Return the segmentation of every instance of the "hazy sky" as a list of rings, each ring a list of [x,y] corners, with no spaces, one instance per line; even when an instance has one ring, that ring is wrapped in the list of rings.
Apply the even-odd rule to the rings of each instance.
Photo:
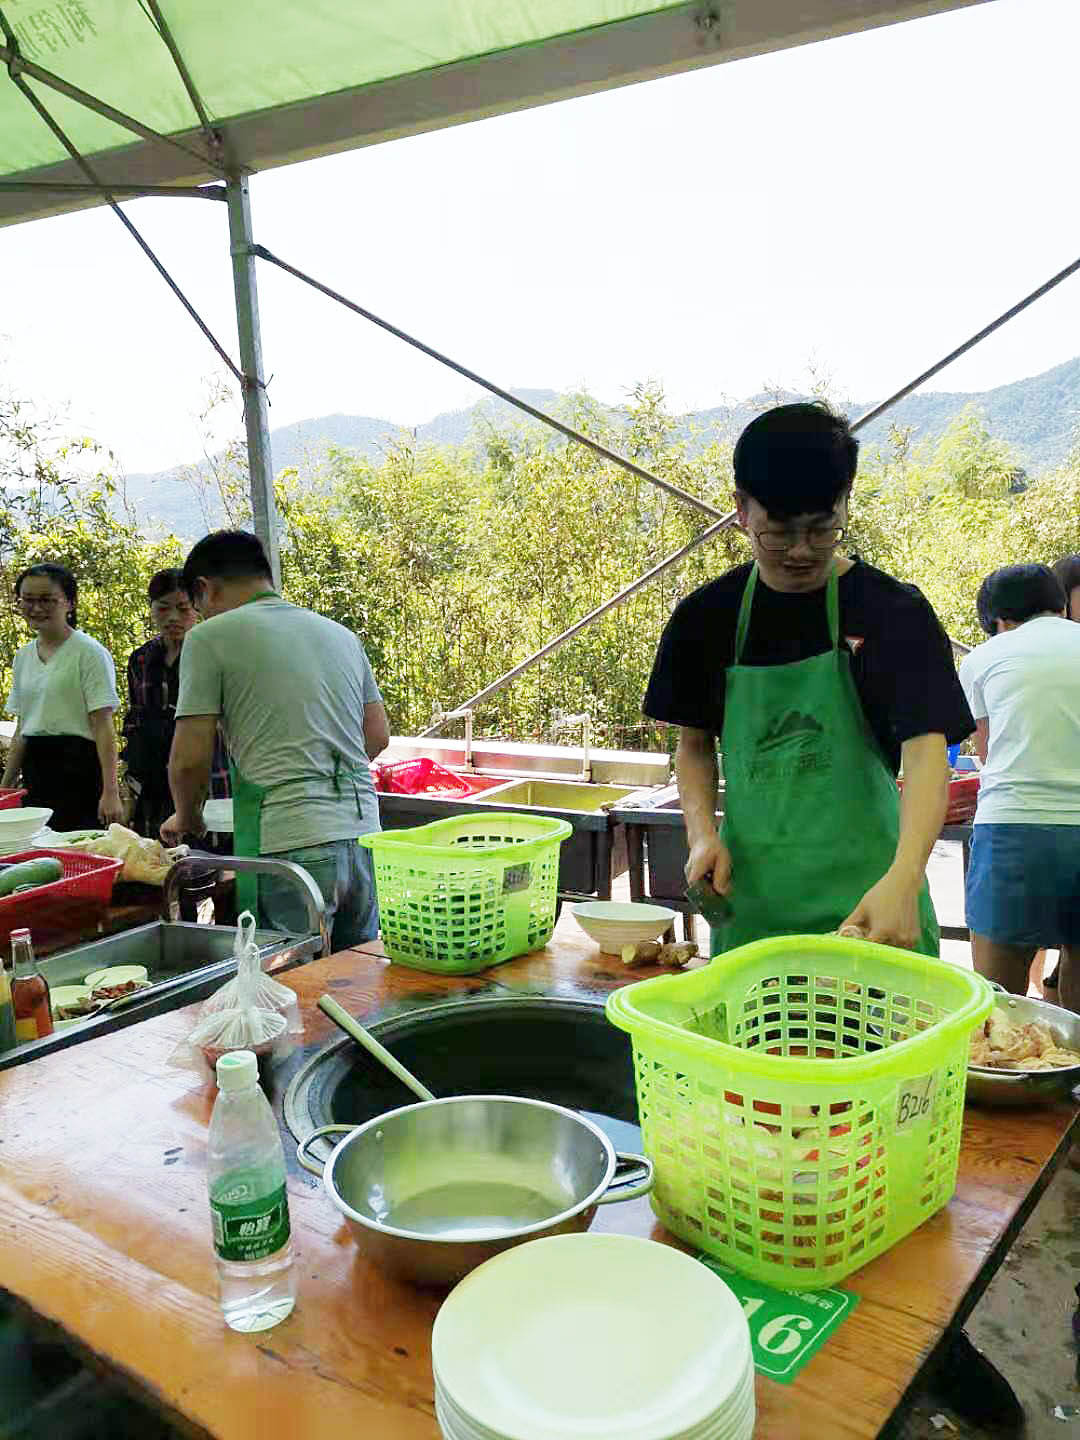
[[[996,0],[962,11],[426,135],[255,176],[251,185],[256,237],[270,249],[507,386],[585,387],[613,401],[639,380],[659,379],[677,408],[701,408],[775,384],[804,384],[811,365],[830,377],[838,393],[871,400],[893,389],[1072,259],[1080,248],[1080,190],[1075,183],[1075,66],[1080,47],[1078,0]],[[8,387],[68,414],[71,424],[110,444],[128,470],[163,468],[198,451],[197,409],[216,364],[212,351],[111,214],[101,209],[0,230],[0,348]],[[273,426],[338,410],[415,423],[478,398],[475,388],[264,264],[258,276]],[[146,199],[126,207],[230,352],[236,352],[225,208],[198,201]],[[934,388],[974,391],[1038,372],[1080,353],[1080,275],[945,373]]]

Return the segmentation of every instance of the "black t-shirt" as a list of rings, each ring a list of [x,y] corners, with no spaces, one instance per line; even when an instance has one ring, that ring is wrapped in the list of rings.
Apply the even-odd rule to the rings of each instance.
[[[944,733],[948,744],[962,742],[976,727],[958,679],[948,638],[930,605],[919,590],[859,561],[838,579],[840,640],[850,657],[853,678],[868,723],[895,772],[899,769],[901,744],[907,740],[928,733]],[[726,669],[734,663],[735,635],[740,602],[751,567],[745,563],[687,596],[673,612],[660,643],[643,707],[645,714],[654,720],[720,734],[723,725]],[[781,593],[768,588],[759,576],[742,664],[766,665],[796,662],[827,651],[830,647],[825,588],[806,594]]]

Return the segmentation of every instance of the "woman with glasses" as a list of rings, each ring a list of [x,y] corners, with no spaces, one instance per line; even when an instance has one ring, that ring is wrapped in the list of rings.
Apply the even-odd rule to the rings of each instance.
[[[73,574],[61,565],[45,562],[24,569],[15,583],[15,602],[35,637],[15,654],[12,689],[6,708],[19,719],[1,784],[8,788],[21,779],[27,791],[26,804],[52,809],[51,828],[61,831],[89,828],[122,820],[123,810],[118,790],[116,737],[112,719],[118,703],[113,658],[100,643],[76,627],[77,582]]]
[[[128,781],[137,798],[132,825],[141,834],[158,839],[161,826],[175,809],[168,781],[168,763],[176,722],[180,659],[186,637],[199,618],[182,583],[182,571],[174,568],[160,571],[150,579],[148,590],[151,617],[157,635],[130,655],[127,668],[128,706],[123,727],[123,758],[126,764]],[[216,741],[209,791],[214,798],[229,798],[228,761],[218,736]]]
[[[661,641],[643,708],[651,718],[680,727],[676,767],[689,841],[688,883],[707,878],[728,901],[728,919],[712,931],[713,954],[765,936],[852,929],[874,940],[938,953],[939,933],[925,879],[925,865],[944,820],[947,801],[946,745],[964,740],[975,729],[943,629],[920,591],[841,553],[859,447],[845,420],[818,404],[793,404],[761,414],[744,430],[733,453],[735,498],[753,558],[690,595],[675,609]],[[725,811],[721,834],[717,830],[717,740],[724,761]],[[895,780],[902,761],[905,778],[902,807]]]

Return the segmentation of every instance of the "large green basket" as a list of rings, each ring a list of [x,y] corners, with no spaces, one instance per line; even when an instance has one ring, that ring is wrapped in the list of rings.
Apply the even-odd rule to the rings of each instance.
[[[727,952],[703,969],[644,981],[611,994],[607,1018],[631,1035],[643,1148],[655,1166],[654,1211],[670,1231],[749,1276],[786,1288],[817,1288],[833,1284],[898,1241],[950,1201],[956,1182],[970,1034],[992,1009],[992,988],[978,975],[937,960],[851,938],[800,936],[768,939]]]
[[[393,962],[436,973],[470,974],[545,946],[556,922],[560,845],[573,831],[568,822],[544,816],[480,812],[416,827],[366,835],[358,842],[372,851],[383,944]]]

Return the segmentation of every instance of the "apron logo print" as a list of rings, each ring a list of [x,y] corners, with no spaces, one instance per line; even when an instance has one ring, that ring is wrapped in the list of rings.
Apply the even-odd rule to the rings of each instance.
[[[756,783],[769,782],[831,768],[831,758],[820,742],[825,738],[824,726],[812,715],[792,709],[769,727],[756,743],[753,758],[748,768],[749,779]]]
[[[768,729],[756,747],[757,753],[781,748],[795,746],[801,750],[811,743],[812,738],[823,735],[823,727],[813,716],[796,711],[792,711]]]

